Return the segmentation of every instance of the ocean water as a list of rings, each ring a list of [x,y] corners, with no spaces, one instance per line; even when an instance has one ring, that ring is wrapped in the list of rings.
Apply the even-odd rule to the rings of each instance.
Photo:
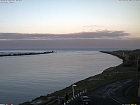
[[[30,101],[35,98],[40,96],[41,95],[45,95],[64,88],[78,81],[97,74],[102,72],[104,70],[111,66],[116,66],[122,63],[122,60],[114,56],[98,52],[99,51],[87,51],[67,50],[58,50],[54,53],[42,55],[34,55],[18,56],[0,57],[0,104],[6,104],[10,103],[16,105],[23,102]],[[15,52],[28,52],[26,51],[0,51],[0,52],[4,53]],[[32,52],[36,52],[38,51],[34,51]]]

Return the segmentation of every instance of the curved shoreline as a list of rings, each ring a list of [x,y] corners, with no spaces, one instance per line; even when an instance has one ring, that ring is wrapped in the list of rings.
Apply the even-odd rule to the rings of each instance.
[[[124,58],[122,51],[121,53],[116,51],[112,52],[105,51],[101,51],[99,52],[110,54],[118,57],[123,60],[123,63],[119,65],[114,67],[110,67],[102,72],[102,73],[89,77],[83,80],[79,81],[75,83],[74,84],[78,85],[75,87],[79,89],[74,91],[76,92],[74,93],[78,93],[86,89],[87,89],[89,93],[90,92],[93,90],[97,89],[97,88],[109,83],[120,80],[127,78],[133,78],[132,73],[125,75],[121,73],[118,74],[118,68],[121,68],[125,61],[126,60],[125,57]],[[47,105],[57,105],[57,96],[60,96],[65,98],[65,93],[66,93],[70,96],[68,97],[72,97],[72,92],[71,87],[72,85],[69,86],[61,90],[56,91],[53,93],[49,94],[45,96],[41,96],[36,98],[37,99],[33,99],[31,102],[27,102],[20,104],[23,105],[32,105],[34,103],[41,102],[40,104],[38,103],[38,105],[45,105],[47,102]]]
[[[107,51],[101,51],[99,52],[104,53],[112,55],[117,57],[123,60],[124,63],[125,61],[125,57],[124,56],[117,53],[115,53]]]

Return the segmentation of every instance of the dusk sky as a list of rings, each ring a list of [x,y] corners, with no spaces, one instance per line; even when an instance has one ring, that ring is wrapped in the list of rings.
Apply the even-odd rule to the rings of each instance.
[[[8,0],[0,0],[0,49],[34,49],[38,48],[42,49],[53,48],[135,48],[140,48],[140,0],[11,0],[11,2]]]

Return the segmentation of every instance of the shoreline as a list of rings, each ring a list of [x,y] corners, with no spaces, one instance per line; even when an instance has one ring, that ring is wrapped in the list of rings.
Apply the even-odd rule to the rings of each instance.
[[[90,92],[100,87],[105,85],[106,84],[116,81],[121,80],[127,78],[133,78],[132,73],[127,73],[127,75],[121,74],[123,73],[118,73],[118,69],[122,67],[126,60],[126,58],[124,56],[124,51],[115,51],[111,52],[107,51],[99,51],[102,53],[110,54],[114,56],[116,56],[123,60],[123,62],[119,65],[114,67],[110,67],[104,70],[103,71],[102,73],[94,75],[95,76],[91,76],[83,80],[81,80],[73,84],[77,85],[76,87],[77,89],[75,90],[75,94],[77,94],[86,89],[87,92]],[[72,97],[72,91],[71,86],[73,85],[71,85],[65,88],[54,92],[50,94],[48,94],[45,96],[41,96],[36,98],[29,102],[26,102],[19,105],[31,105],[35,104],[40,105],[45,105],[47,102],[47,105],[57,105],[57,96],[60,96],[65,98],[65,94],[67,93],[69,97]],[[119,79],[118,77],[119,75]]]
[[[124,63],[125,61],[125,57],[124,56],[117,53],[115,53],[108,51],[99,51],[102,53],[109,54],[117,57],[123,60]]]

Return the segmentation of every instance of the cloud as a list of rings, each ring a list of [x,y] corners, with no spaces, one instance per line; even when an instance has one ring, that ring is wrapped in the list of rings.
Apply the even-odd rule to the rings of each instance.
[[[131,49],[140,49],[140,39],[133,39],[123,40],[113,39],[115,40],[109,39],[91,39],[93,40],[85,39],[75,39],[71,40],[8,40],[0,41],[0,49],[53,49],[51,50],[56,49],[74,49],[85,48],[96,49],[96,48],[100,49],[111,48],[116,49],[114,48],[120,49],[118,48],[124,49],[122,48],[128,49],[126,48]]]
[[[126,36],[128,36],[131,34],[124,32],[126,31],[115,31],[103,30],[99,30],[101,31],[91,32],[82,32],[78,33],[62,34],[29,34],[13,33],[0,33],[0,40],[64,40],[79,39],[121,39]]]
[[[129,36],[130,34],[124,31],[119,31],[101,30],[97,30],[99,31],[91,32],[82,32],[78,33],[62,34],[30,34],[12,33],[0,33],[0,49],[57,49],[62,49],[66,48],[70,49],[84,48],[140,48],[140,38],[129,38]]]
[[[0,33],[0,40],[39,40],[43,39],[41,40],[49,38],[53,38],[53,35],[49,34],[28,34],[14,33]]]
[[[75,34],[75,38],[77,35],[77,37],[84,38],[88,38],[91,39],[89,38],[94,39],[112,39],[121,38],[125,36],[129,36],[129,33],[127,33],[123,31],[113,31],[103,30],[103,31],[89,32],[84,32]]]
[[[94,25],[85,25],[87,26],[82,26],[87,28],[96,27],[100,27],[102,26]]]

